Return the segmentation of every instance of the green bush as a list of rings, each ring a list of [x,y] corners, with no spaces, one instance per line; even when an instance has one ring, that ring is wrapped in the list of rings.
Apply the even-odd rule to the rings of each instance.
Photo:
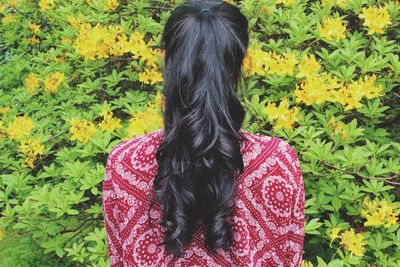
[[[106,157],[113,146],[121,141],[156,130],[162,126],[162,52],[158,46],[165,21],[174,7],[183,1],[51,0],[30,1],[14,0],[0,0],[0,143],[2,150],[0,157],[0,266],[109,266],[101,204],[101,185]],[[399,190],[400,178],[400,59],[400,2],[392,0],[246,0],[229,2],[238,5],[249,19],[251,40],[243,69],[245,75],[238,94],[247,112],[243,128],[251,132],[285,138],[295,147],[301,159],[306,193],[306,212],[304,266],[400,266]]]

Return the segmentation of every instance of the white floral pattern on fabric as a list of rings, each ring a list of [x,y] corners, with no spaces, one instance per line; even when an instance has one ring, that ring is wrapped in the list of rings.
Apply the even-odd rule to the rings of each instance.
[[[304,205],[305,197],[303,179],[297,154],[287,142],[278,138],[255,134],[242,130],[246,140],[241,145],[241,151],[245,168],[242,174],[237,175],[236,197],[230,202],[229,207],[233,212],[233,216],[228,218],[233,234],[232,246],[227,251],[220,249],[214,252],[208,252],[204,245],[205,237],[205,227],[201,227],[196,231],[190,244],[185,247],[184,257],[179,258],[171,254],[162,246],[158,245],[163,239],[164,230],[156,223],[162,217],[162,210],[156,203],[150,211],[150,221],[148,215],[153,185],[153,180],[157,170],[157,163],[155,153],[162,137],[163,128],[151,133],[133,138],[114,146],[107,159],[106,170],[103,182],[102,200],[108,247],[111,266],[153,266],[157,267],[172,266],[219,266],[223,267],[260,266],[300,266],[302,258],[304,234]]]
[[[290,216],[291,212],[291,204],[290,200],[293,193],[293,189],[291,185],[287,183],[287,182],[283,177],[279,176],[270,176],[266,178],[263,184],[262,190],[265,203],[275,214],[279,216],[286,217]]]

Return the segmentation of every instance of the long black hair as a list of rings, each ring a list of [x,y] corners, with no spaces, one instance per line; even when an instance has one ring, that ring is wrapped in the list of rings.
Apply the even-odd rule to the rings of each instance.
[[[241,67],[248,47],[248,21],[236,6],[220,1],[187,1],[175,9],[167,20],[161,40],[165,55],[163,70],[165,106],[163,111],[164,121],[163,139],[156,152],[158,171],[154,180],[155,199],[162,206],[164,213],[160,225],[166,229],[163,243],[172,254],[181,255],[183,246],[190,241],[198,222],[204,223],[206,231],[205,245],[209,251],[230,247],[232,234],[227,218],[229,214],[228,207],[234,196],[236,175],[244,169],[240,148],[240,144],[245,138],[240,131],[245,112],[235,93],[238,82],[242,74]]]

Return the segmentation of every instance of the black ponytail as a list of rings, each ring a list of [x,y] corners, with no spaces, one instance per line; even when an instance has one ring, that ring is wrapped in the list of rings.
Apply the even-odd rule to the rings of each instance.
[[[248,43],[247,20],[237,7],[221,1],[188,1],[175,9],[165,24],[162,43],[165,52],[164,77],[164,94],[165,98],[163,139],[157,151],[158,172],[154,180],[155,197],[165,212],[160,223],[166,229],[163,243],[170,252],[176,255],[181,255],[183,246],[190,241],[198,222],[203,222],[206,227],[206,246],[210,251],[229,247],[231,240],[231,230],[226,219],[228,215],[228,205],[234,196],[237,171],[243,172],[243,161],[239,145],[244,139],[240,131],[245,112],[235,93],[241,73],[241,66],[246,53]]]

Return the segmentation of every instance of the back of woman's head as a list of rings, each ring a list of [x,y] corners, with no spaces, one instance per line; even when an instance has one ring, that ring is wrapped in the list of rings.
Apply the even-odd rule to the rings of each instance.
[[[166,229],[163,243],[169,251],[176,255],[181,255],[183,246],[189,242],[198,222],[203,222],[206,227],[206,236],[205,245],[210,251],[229,247],[232,235],[229,223],[226,219],[229,215],[228,207],[233,199],[235,190],[235,176],[244,169],[240,148],[240,142],[244,140],[240,130],[244,117],[244,110],[235,93],[241,72],[241,66],[246,53],[248,43],[247,20],[237,7],[221,1],[188,1],[175,9],[165,24],[162,42],[165,54],[164,75],[164,94],[165,98],[163,139],[157,151],[158,172],[154,180],[155,195],[164,212],[163,217],[160,223]]]

